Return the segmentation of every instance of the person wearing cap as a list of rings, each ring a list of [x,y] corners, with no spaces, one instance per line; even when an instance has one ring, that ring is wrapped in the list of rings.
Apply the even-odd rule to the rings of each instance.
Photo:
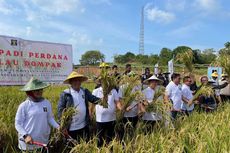
[[[144,108],[148,106],[148,104],[152,103],[153,101],[154,95],[157,89],[159,84],[164,82],[158,78],[154,75],[143,82],[149,85],[148,86],[148,87],[141,92],[143,93],[145,100],[146,101],[142,103],[142,105]],[[146,133],[151,133],[155,124],[160,120],[161,120],[161,116],[155,112],[144,112],[142,116],[142,120],[143,120],[146,126]],[[161,98],[163,98],[162,96]]]
[[[219,80],[219,85],[228,84],[228,85],[220,90],[220,96],[222,101],[225,102],[230,100],[230,85],[228,83],[229,79],[228,81],[228,75],[226,74],[222,74],[222,77],[220,81]]]
[[[23,151],[30,151],[39,149],[43,149],[41,147],[34,145],[33,146],[33,141],[36,141],[45,144],[47,144],[49,139],[50,133],[50,126],[51,126],[57,129],[59,128],[59,124],[55,121],[52,111],[51,103],[41,95],[43,95],[43,89],[48,88],[46,87],[50,86],[37,79],[33,78],[29,79],[31,80],[20,90],[26,92],[27,98],[26,100],[19,105],[16,115],[15,120],[15,127],[18,133],[19,141],[19,148]]]
[[[175,120],[179,112],[180,113],[181,113],[182,97],[182,92],[180,82],[181,78],[180,74],[176,73],[173,73],[171,77],[171,81],[172,80],[166,87],[166,91],[165,100],[167,102],[169,102],[173,104],[173,106],[170,113],[171,114],[171,118],[174,120]]]
[[[212,77],[211,81],[213,81],[213,85],[216,86],[220,85],[219,84],[218,80],[218,76],[219,76],[217,72],[216,71],[212,73],[211,76]],[[220,89],[216,89],[214,90],[215,92],[215,98],[216,98],[218,103],[222,102],[221,101],[220,94]]]
[[[70,136],[78,141],[80,141],[80,139],[83,139],[87,141],[89,138],[89,125],[90,119],[89,106],[88,102],[90,102],[94,104],[96,104],[99,99],[91,94],[91,92],[87,89],[81,87],[82,82],[87,81],[88,78],[83,75],[73,71],[66,79],[64,82],[65,84],[69,84],[70,88],[65,90],[61,93],[60,98],[58,105],[58,117],[60,120],[63,110],[70,107],[75,107],[77,111],[77,112],[72,118],[72,120],[69,126],[67,127],[68,133]]]
[[[190,76],[186,76],[183,78],[182,93],[182,99],[183,101],[181,106],[182,112],[183,112],[187,115],[191,114],[194,109],[194,104],[192,103],[193,97],[193,92],[190,88],[192,81],[191,77]]]
[[[100,69],[104,68],[109,69],[110,68],[109,64],[108,64],[104,62],[102,62],[99,66]]]

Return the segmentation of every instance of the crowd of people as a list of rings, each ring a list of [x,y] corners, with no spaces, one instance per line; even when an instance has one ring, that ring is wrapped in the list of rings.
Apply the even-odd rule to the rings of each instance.
[[[122,104],[122,96],[123,98],[122,86],[118,86],[111,91],[107,99],[108,106],[106,109],[98,103],[103,97],[103,88],[100,81],[97,80],[95,88],[92,93],[87,89],[82,87],[82,83],[88,80],[87,77],[74,71],[66,79],[63,83],[71,85],[70,87],[61,93],[58,105],[58,119],[60,119],[64,110],[73,106],[77,111],[72,117],[72,119],[70,123],[63,132],[79,142],[82,140],[89,141],[91,132],[89,126],[94,113],[96,117],[96,135],[98,148],[109,143],[115,137],[116,111],[123,111],[124,113],[123,124],[130,123],[132,128],[135,129],[139,120],[143,121],[146,125],[146,132],[151,132],[157,122],[161,121],[161,116],[156,112],[146,112],[145,107],[152,103],[153,98],[157,88],[161,85],[165,87],[164,103],[169,103],[173,104],[169,112],[172,120],[177,120],[178,114],[191,115],[197,105],[199,110],[203,110],[207,112],[213,111],[217,108],[218,104],[224,101],[230,100],[230,87],[228,83],[228,76],[223,73],[221,80],[218,80],[218,75],[215,71],[212,75],[212,80],[209,80],[207,76],[202,76],[200,79],[200,86],[197,86],[194,75],[190,75],[182,77],[180,74],[176,73],[169,75],[169,73],[165,73],[151,74],[150,69],[146,68],[144,73],[140,76],[141,86],[137,86],[133,88],[132,92],[139,91],[145,96],[142,102],[135,100],[125,109]],[[59,130],[60,126],[58,122],[55,121],[50,102],[47,99],[43,98],[43,90],[49,86],[38,79],[32,78],[21,90],[26,92],[27,98],[18,108],[15,119],[15,126],[18,133],[19,141],[19,147],[22,151],[40,149],[40,146],[34,145],[33,142],[37,141],[46,144],[48,143],[50,135],[50,126],[51,126]],[[104,68],[111,72],[110,75],[115,76],[118,80],[125,75],[129,76],[138,75],[133,72],[130,64],[127,64],[124,73],[119,73],[117,65],[113,65],[111,69],[106,63],[102,63],[99,68]],[[193,98],[194,94],[202,87],[207,85],[212,86],[215,94],[210,96],[204,95],[195,100]],[[124,130],[120,131],[119,136],[121,140],[124,138]]]

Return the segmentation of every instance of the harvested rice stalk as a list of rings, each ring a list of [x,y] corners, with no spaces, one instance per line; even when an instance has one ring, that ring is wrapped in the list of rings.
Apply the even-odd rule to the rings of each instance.
[[[60,122],[60,130],[64,130],[64,129],[68,128],[68,127],[70,124],[72,120],[73,115],[77,114],[77,111],[75,107],[68,107],[70,108],[65,108],[63,111]]]
[[[148,104],[146,108],[146,112],[157,112],[162,111],[165,105],[163,101],[163,97],[165,92],[165,88],[163,86],[159,86],[155,91],[154,96],[152,102]]]
[[[208,96],[206,97],[214,95],[214,92],[211,86],[203,85],[200,89],[199,88],[193,97],[193,101],[198,99],[201,95]]]
[[[99,101],[99,105],[101,105],[105,108],[108,108],[108,97],[110,93],[112,90],[112,89],[116,88],[116,78],[114,76],[110,76],[108,72],[108,69],[107,71],[104,67],[101,71],[100,78],[103,91],[103,96],[102,100]]]
[[[124,76],[121,80],[120,82],[122,95],[122,103],[125,109],[129,106],[130,106],[133,101],[137,99],[137,97],[140,97],[142,93],[141,92],[138,88],[141,84],[139,77],[140,76]]]
[[[193,69],[193,54],[192,50],[189,49],[189,50],[182,53],[177,54],[176,59],[176,61],[178,61],[184,64],[186,69],[187,69],[189,73],[192,73]]]
[[[76,108],[74,107],[68,107],[70,108],[65,108],[62,113],[62,115],[60,121],[60,127],[58,132],[57,130],[57,134],[56,132],[52,138],[51,136],[50,143],[51,145],[55,145],[59,142],[63,140],[64,136],[63,135],[63,131],[67,129],[68,129],[69,125],[70,126],[72,120],[73,114],[74,116],[77,112]]]

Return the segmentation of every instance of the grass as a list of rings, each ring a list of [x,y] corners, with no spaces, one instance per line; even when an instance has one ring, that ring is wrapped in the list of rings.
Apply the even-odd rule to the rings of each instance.
[[[136,129],[135,136],[125,141],[125,147],[115,139],[109,146],[103,146],[100,151],[96,146],[96,140],[94,139],[88,143],[83,142],[73,148],[71,152],[73,153],[82,152],[90,153],[97,152],[110,152],[112,148],[114,153],[123,152],[127,153],[131,152],[142,153],[146,152],[177,153],[187,152],[190,153],[201,153],[205,152],[212,153],[218,152],[219,153],[225,153],[230,152],[230,131],[229,133],[230,125],[230,104],[228,103],[218,108],[216,112],[207,114],[205,113],[200,113],[196,112],[189,117],[180,117],[175,123],[175,128],[168,129],[164,127],[159,128],[155,128],[153,133],[148,135],[144,135],[143,130],[144,126],[140,121]],[[17,108],[20,103],[25,100],[26,97],[24,93],[19,91],[19,87],[0,87],[0,152],[7,153],[11,153],[18,152],[17,147],[17,134],[14,125],[14,120]],[[44,97],[51,101],[53,107],[53,111],[56,118],[57,112],[57,105],[61,91],[67,88],[66,86],[51,86],[45,90]],[[89,83],[82,85],[88,88],[92,91],[94,87],[94,83]]]

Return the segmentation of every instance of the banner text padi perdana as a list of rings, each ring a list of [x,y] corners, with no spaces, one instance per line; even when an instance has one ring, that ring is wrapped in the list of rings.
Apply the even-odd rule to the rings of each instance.
[[[38,52],[30,52],[16,51],[6,50],[0,49],[0,66],[14,67],[14,66],[33,67],[46,67],[57,68],[61,68],[62,66],[60,60],[64,61],[68,61],[68,57],[66,55],[58,54],[53,54]],[[26,53],[27,55],[24,54]]]

